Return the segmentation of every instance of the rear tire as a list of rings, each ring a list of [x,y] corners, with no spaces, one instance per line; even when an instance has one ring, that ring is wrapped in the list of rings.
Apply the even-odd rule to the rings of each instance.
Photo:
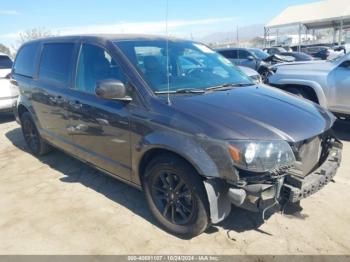
[[[24,112],[21,116],[20,118],[22,130],[23,135],[27,145],[30,150],[33,154],[37,156],[41,156],[47,154],[50,150],[51,152],[51,146],[44,141],[40,135],[34,122],[29,112]]]
[[[195,169],[184,160],[174,155],[167,154],[155,158],[150,162],[146,168],[145,174],[143,179],[143,183],[146,199],[149,207],[153,215],[165,230],[180,237],[188,239],[197,236],[207,229],[210,221],[209,216],[209,205],[204,185]]]

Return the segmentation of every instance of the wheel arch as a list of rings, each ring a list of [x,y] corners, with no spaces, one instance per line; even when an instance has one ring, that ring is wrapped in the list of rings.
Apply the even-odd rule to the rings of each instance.
[[[149,162],[156,157],[161,155],[164,154],[172,155],[181,159],[186,162],[194,168],[198,174],[203,179],[204,179],[204,175],[202,171],[198,165],[193,161],[176,150],[171,148],[165,147],[155,146],[144,152],[138,164],[138,174],[137,174],[141,182],[143,177],[145,173],[146,168]]]
[[[18,114],[19,119],[20,119],[24,112],[30,112],[26,106],[22,104],[19,104],[17,108]]]
[[[281,79],[283,80],[278,81],[278,83],[270,83],[284,90],[288,87],[297,87],[303,88],[309,92],[313,92],[318,103],[319,104],[324,107],[327,107],[327,102],[326,97],[324,91],[320,85],[317,82],[305,80],[285,79]]]
[[[139,164],[139,176],[141,180],[145,173],[147,165],[150,161],[161,154],[170,154],[175,156],[179,158],[187,163],[195,169],[197,173],[203,184],[205,195],[206,200],[209,206],[206,207],[211,223],[215,224],[220,222],[226,218],[229,214],[231,210],[231,203],[228,198],[226,193],[227,187],[225,183],[221,179],[213,178],[214,177],[209,178],[203,175],[199,167],[194,162],[190,160],[180,153],[170,149],[156,147],[147,151],[143,156]],[[142,182],[142,189],[144,190]]]
[[[284,88],[287,92],[290,89],[299,89],[305,92],[310,98],[310,100],[318,104],[320,104],[318,96],[315,90],[311,87],[307,85],[302,85],[288,84],[284,86]]]
[[[179,157],[191,165],[201,178],[203,182],[210,208],[210,216],[212,223],[217,223],[223,220],[229,214],[231,205],[225,196],[223,183],[226,176],[222,173],[228,171],[234,180],[235,179],[234,174],[236,173],[230,171],[231,165],[225,162],[223,155],[216,155],[216,157],[220,159],[219,163],[211,158],[206,150],[211,150],[214,148],[205,144],[205,142],[196,140],[196,138],[192,136],[188,137],[177,133],[163,131],[150,134],[139,141],[137,148],[133,157],[133,180],[135,184],[142,184],[141,179],[145,172],[145,168],[151,159],[156,156],[163,153],[170,153]]]

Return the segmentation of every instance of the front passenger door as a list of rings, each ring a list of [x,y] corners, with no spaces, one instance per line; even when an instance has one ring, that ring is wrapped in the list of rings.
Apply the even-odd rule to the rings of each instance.
[[[96,96],[95,93],[96,82],[107,79],[116,79],[122,81],[125,85],[127,84],[126,77],[116,60],[112,58],[107,51],[98,46],[90,44],[82,44],[78,60],[75,86],[71,91],[69,102],[70,126],[69,130],[78,151],[80,157],[111,173],[115,174],[126,180],[130,180],[131,176],[130,130],[129,129],[129,116],[128,103],[121,101],[104,99]]]

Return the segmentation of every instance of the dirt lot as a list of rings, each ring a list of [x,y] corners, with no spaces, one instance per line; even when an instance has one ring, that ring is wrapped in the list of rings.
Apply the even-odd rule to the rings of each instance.
[[[191,240],[182,240],[168,234],[158,228],[146,207],[146,203],[141,192],[116,180],[104,175],[57,150],[46,156],[39,159],[28,153],[19,127],[10,117],[0,115],[0,254],[178,254],[182,253],[195,254],[350,254],[350,210],[349,206],[350,192],[350,123],[339,122],[336,129],[339,137],[344,141],[343,163],[335,178],[335,183],[331,183],[319,192],[302,202],[303,211],[285,215],[276,212],[263,224],[259,215],[235,208],[226,221],[210,229],[199,237]]]

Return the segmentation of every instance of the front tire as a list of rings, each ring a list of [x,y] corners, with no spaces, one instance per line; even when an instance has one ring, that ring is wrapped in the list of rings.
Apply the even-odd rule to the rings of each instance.
[[[47,154],[51,149],[50,145],[49,145],[44,141],[40,135],[34,122],[29,112],[24,112],[21,116],[20,118],[22,130],[23,135],[27,145],[30,150],[33,154],[37,156],[41,156]]]
[[[143,183],[146,199],[149,207],[153,215],[165,230],[173,234],[186,239],[194,237],[206,230],[209,225],[209,206],[203,183],[195,169],[185,161],[178,157],[170,154],[157,157],[150,162],[146,169]]]

